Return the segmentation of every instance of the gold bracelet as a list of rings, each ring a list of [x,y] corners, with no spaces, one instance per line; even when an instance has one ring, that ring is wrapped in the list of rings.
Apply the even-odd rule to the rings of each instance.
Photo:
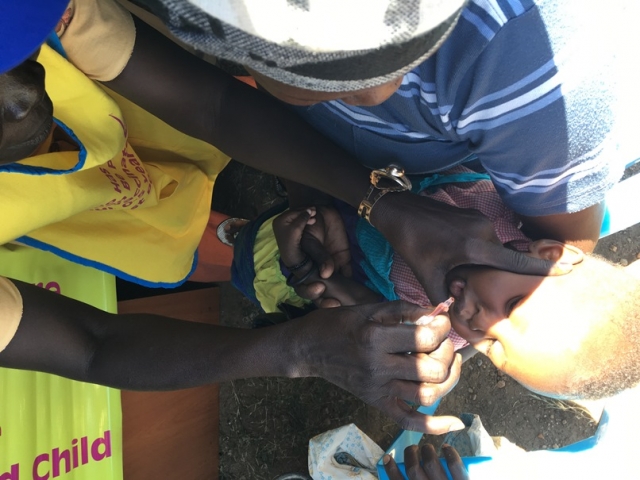
[[[397,165],[391,164],[385,168],[373,170],[370,175],[371,184],[364,198],[361,202],[358,209],[358,215],[370,223],[371,212],[376,203],[385,195],[390,192],[396,192],[407,191],[411,189],[411,181],[406,177],[403,168]]]
[[[380,190],[371,185],[365,197],[360,204],[358,210],[358,215],[362,218],[371,223],[370,217],[372,209],[379,200],[385,195],[393,190],[386,189]],[[370,201],[370,198],[375,189],[377,193]]]

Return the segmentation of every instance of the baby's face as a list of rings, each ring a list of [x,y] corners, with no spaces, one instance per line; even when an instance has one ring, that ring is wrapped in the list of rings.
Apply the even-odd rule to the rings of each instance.
[[[53,121],[53,105],[45,90],[45,72],[43,67],[35,61],[30,59],[10,71],[0,75],[0,165],[14,162],[29,157],[46,139],[52,129]]]
[[[573,304],[571,296],[573,273],[555,277],[545,277],[517,274],[486,267],[459,267],[451,271],[447,278],[451,294],[456,298],[449,312],[452,326],[456,332],[468,341],[477,349],[489,357],[496,367],[508,374],[531,390],[553,396],[565,390],[566,381],[575,365],[572,361],[575,352],[588,332],[574,321],[575,315],[570,311]]]

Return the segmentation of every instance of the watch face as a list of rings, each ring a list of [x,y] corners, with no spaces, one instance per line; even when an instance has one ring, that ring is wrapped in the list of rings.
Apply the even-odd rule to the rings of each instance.
[[[399,184],[397,179],[389,178],[390,177],[379,176],[376,186],[380,189],[399,190],[405,189],[401,184]]]
[[[410,181],[404,175],[403,170],[393,166],[391,166],[386,169],[380,170],[374,170],[371,174],[371,179],[372,183],[376,188],[385,190],[400,191],[410,190],[411,186]]]

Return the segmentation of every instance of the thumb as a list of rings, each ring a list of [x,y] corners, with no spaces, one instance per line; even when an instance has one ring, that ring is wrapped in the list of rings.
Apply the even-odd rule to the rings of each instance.
[[[477,249],[478,254],[477,258],[472,258],[468,263],[487,266],[519,274],[544,276],[553,275],[563,275],[572,271],[573,265],[568,262],[556,262],[552,260],[537,258],[518,251],[512,250],[501,245],[486,242],[481,245],[485,248]]]
[[[370,305],[362,305],[363,313],[368,315],[370,320],[387,325],[404,324],[413,324],[419,319],[428,314],[428,309],[422,307],[418,305],[402,300],[387,302]]]
[[[303,235],[301,241],[301,246],[304,251],[309,254],[320,270],[320,276],[325,279],[330,277],[334,274],[335,266],[333,259],[324,246],[314,235]]]
[[[414,273],[418,281],[423,287],[428,298],[431,301],[432,305],[437,305],[445,300],[450,296],[449,294],[448,287],[445,280],[446,273],[437,268],[430,268]]]
[[[405,430],[417,431],[433,435],[439,435],[458,430],[464,429],[465,425],[459,418],[452,416],[432,416],[423,414],[419,410],[415,410],[408,405],[403,400],[393,397],[383,397],[373,404],[397,423]]]
[[[277,217],[273,222],[273,231],[280,246],[288,244],[294,241],[297,248],[299,244],[304,230],[306,226],[312,218],[308,210],[289,210]]]
[[[289,225],[298,235],[298,237],[301,237],[303,231],[306,226],[311,222],[316,221],[313,217],[313,213],[310,209],[306,209],[300,211],[294,212],[295,214],[288,218]]]

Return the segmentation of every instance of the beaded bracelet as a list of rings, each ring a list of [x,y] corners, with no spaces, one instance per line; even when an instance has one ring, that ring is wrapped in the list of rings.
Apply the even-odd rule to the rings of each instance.
[[[289,272],[294,272],[299,270],[305,266],[311,259],[309,255],[305,253],[305,258],[299,263],[295,265],[290,267],[285,265],[285,266]]]

